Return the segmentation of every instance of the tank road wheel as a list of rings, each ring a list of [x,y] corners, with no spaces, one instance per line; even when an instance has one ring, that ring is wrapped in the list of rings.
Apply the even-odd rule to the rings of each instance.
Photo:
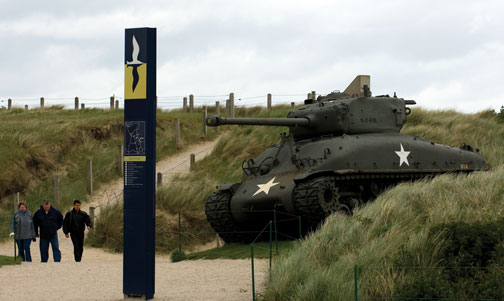
[[[213,192],[207,199],[205,205],[205,212],[207,220],[218,235],[227,243],[244,242],[250,238],[245,234],[240,232],[241,230],[232,217],[230,210],[230,202],[232,197],[232,193],[229,190]]]
[[[311,179],[298,184],[293,192],[293,199],[294,205],[302,217],[302,220],[307,222],[309,228],[315,227],[329,215],[335,212],[342,212],[347,214],[351,214],[352,210],[360,204],[359,195],[355,192],[348,191],[336,185],[336,181],[334,177],[322,177]]]

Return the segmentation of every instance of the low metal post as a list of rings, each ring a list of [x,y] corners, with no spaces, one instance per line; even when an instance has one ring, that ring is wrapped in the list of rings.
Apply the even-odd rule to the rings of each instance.
[[[298,216],[299,233],[299,239],[302,239],[302,229],[301,220],[301,216]]]
[[[269,266],[270,280],[271,282],[271,276],[272,258],[272,221],[269,221]]]
[[[253,244],[251,244],[251,260],[252,278],[252,290],[253,300],[255,301],[255,285],[254,268],[254,253]]]
[[[14,228],[13,226],[14,234],[13,238],[14,244],[14,258],[16,262],[17,259],[17,251],[16,246],[17,248],[16,243],[16,218],[14,218]]]
[[[356,265],[354,265],[354,300],[357,301],[358,299],[358,266]]]
[[[181,234],[182,236],[181,231],[182,233],[181,228],[181,212],[179,209],[178,216],[178,228],[179,232],[178,239],[178,249],[180,253],[181,251]]]
[[[277,256],[279,254],[278,249],[278,239],[277,222],[276,213],[276,209],[273,210],[274,216],[274,226],[275,238],[276,248],[276,252]]]

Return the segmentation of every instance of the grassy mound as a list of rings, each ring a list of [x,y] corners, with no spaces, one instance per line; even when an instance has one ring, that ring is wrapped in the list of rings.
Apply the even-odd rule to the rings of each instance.
[[[85,202],[89,197],[86,190],[87,176],[87,161],[92,158],[95,191],[104,183],[120,177],[117,167],[118,145],[123,143],[123,110],[115,110],[89,109],[76,111],[72,110],[65,110],[60,107],[50,107],[43,109],[28,110],[14,109],[12,111],[0,110],[0,167],[2,171],[0,175],[0,228],[7,229],[13,210],[14,193],[21,192],[21,200],[27,201],[30,210],[35,211],[43,199],[53,200],[53,175],[59,175],[60,189],[60,209],[67,210],[75,198]],[[158,111],[157,130],[157,160],[178,151],[175,146],[174,122],[177,118],[181,120],[181,135],[183,148],[190,144],[204,140],[201,124],[201,112],[191,114],[176,112],[166,112]],[[0,234],[0,241],[7,238],[8,232],[3,230]],[[213,139],[216,135],[215,130],[209,129],[209,138]]]
[[[491,112],[469,115],[448,111],[428,111],[415,109],[403,131],[407,134],[419,136],[448,145],[457,145],[464,142],[479,148],[492,170],[465,175],[448,174],[413,183],[403,183],[382,194],[377,200],[355,211],[353,216],[338,214],[331,216],[319,230],[305,239],[298,248],[292,250],[276,263],[265,296],[265,300],[345,300],[354,297],[354,266],[358,265],[358,288],[359,298],[385,299],[394,298],[448,298],[459,299],[476,298],[490,299],[503,298],[504,264],[503,224],[504,212],[504,124]]]

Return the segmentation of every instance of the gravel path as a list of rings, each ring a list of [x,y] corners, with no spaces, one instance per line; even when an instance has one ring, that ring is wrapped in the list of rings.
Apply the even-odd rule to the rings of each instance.
[[[122,255],[107,253],[100,249],[85,247],[82,262],[76,264],[73,260],[73,247],[70,239],[66,239],[60,229],[59,234],[60,249],[62,253],[62,260],[59,264],[52,261],[52,251],[48,263],[40,263],[39,241],[31,245],[33,262],[14,266],[5,266],[0,268],[0,300],[122,300]],[[168,256],[156,256],[156,287],[155,300],[248,300],[252,299],[251,282],[251,269],[250,260],[203,260],[171,263]],[[188,150],[157,163],[157,172],[163,172],[163,182],[167,184],[175,173],[186,173],[189,169],[189,155],[195,152],[197,161],[210,153],[217,141],[196,145]],[[95,193],[91,202],[82,207],[87,211],[90,206],[97,207],[97,213],[102,204],[122,198],[122,179],[107,185]],[[262,290],[267,273],[267,260],[255,260],[256,291]],[[13,255],[13,242],[0,243],[0,255]]]

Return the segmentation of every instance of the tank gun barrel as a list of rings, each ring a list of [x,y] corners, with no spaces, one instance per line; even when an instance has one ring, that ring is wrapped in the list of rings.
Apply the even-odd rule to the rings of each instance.
[[[217,116],[212,115],[207,117],[206,122],[207,126],[233,125],[250,125],[273,126],[301,127],[308,127],[310,124],[310,120],[307,118],[228,118]]]

